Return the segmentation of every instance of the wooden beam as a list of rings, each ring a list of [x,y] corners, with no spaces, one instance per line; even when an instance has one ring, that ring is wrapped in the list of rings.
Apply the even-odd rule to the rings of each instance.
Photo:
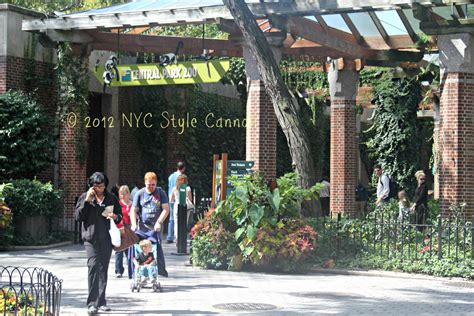
[[[461,19],[459,20],[445,20],[441,23],[435,22],[420,22],[420,28],[425,34],[430,35],[439,35],[461,33],[469,33],[474,32],[474,19]]]
[[[381,22],[374,11],[369,11],[368,13],[375,25],[379,33],[386,42],[388,43],[388,35],[386,31]]]
[[[317,21],[325,31],[329,28],[323,17],[320,15],[316,15],[313,17],[315,17]]]
[[[159,54],[173,52],[180,41],[185,44],[180,53],[188,55],[198,55],[202,54],[203,40],[198,38],[188,38],[147,35],[140,35],[120,34],[120,51],[159,53]],[[204,47],[214,51],[213,55],[217,56],[242,57],[242,48],[229,40],[204,39]],[[115,50],[117,45],[117,35],[114,33],[106,32],[86,31],[94,39],[90,43],[95,50]]]
[[[291,17],[288,19],[287,30],[294,36],[298,36],[320,44],[329,48],[334,49],[346,54],[358,57],[365,55],[365,49],[356,43],[353,37],[345,39],[335,35],[335,33],[329,33],[323,30],[321,25],[305,18],[295,17]]]
[[[355,38],[358,44],[363,45],[365,42],[363,38],[358,30],[355,26],[353,22],[348,15],[349,14],[343,13],[342,12],[341,16],[348,27],[352,34]]]
[[[456,5],[454,6],[457,13],[457,16],[452,17],[454,18],[459,18],[463,19],[467,18],[466,14],[461,6],[462,5]]]
[[[446,20],[445,19],[434,12],[429,8],[422,5],[418,3],[414,3],[413,8],[413,13],[414,17],[422,22],[435,22],[442,23]]]
[[[351,35],[344,32],[339,31],[345,34],[343,38],[340,34],[331,30],[329,32],[325,32],[322,28],[322,26],[308,19],[297,17],[289,17],[285,28],[295,37],[301,37],[313,42],[319,43],[321,45],[333,50],[338,51],[345,56],[350,56],[354,59],[361,58],[368,58],[376,60],[389,60],[393,57],[395,61],[419,61],[423,56],[423,54],[418,52],[404,51],[397,52],[396,50],[383,50],[369,49],[359,45]]]
[[[396,10],[397,13],[405,28],[413,43],[416,43],[418,39],[418,37],[415,32],[410,23],[408,19],[402,10],[398,9],[400,10]]]

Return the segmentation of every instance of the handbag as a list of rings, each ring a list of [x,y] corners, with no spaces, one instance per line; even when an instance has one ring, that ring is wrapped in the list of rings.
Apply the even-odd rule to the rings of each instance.
[[[121,244],[121,238],[119,228],[118,229],[113,219],[110,219],[110,227],[109,232],[111,239],[112,245],[116,247],[119,247]]]
[[[195,208],[193,203],[192,202],[189,198],[190,197],[186,197],[186,203],[187,209],[188,211],[193,209]]]
[[[125,224],[118,230],[120,230],[121,240],[121,245],[118,247],[113,247],[114,250],[118,252],[122,251],[127,249],[133,245],[138,242],[139,239],[137,235],[132,231],[129,225]]]

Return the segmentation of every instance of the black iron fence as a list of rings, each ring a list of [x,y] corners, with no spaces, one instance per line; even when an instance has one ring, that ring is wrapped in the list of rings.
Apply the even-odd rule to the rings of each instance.
[[[401,220],[397,217],[392,217],[375,213],[371,217],[363,220],[355,219],[343,219],[340,214],[332,218],[324,217],[318,218],[313,224],[317,232],[318,251],[333,257],[344,257],[364,253],[387,258],[398,258],[402,260],[416,260],[422,258],[436,256],[440,259],[444,258],[463,259],[469,258],[474,259],[474,230],[473,221],[469,221],[465,218],[444,218],[440,216],[434,221],[420,221],[416,218],[410,220]]]
[[[61,299],[62,281],[51,273],[41,268],[27,268],[7,266],[0,266],[0,304],[0,310],[5,315],[60,315],[60,305]]]

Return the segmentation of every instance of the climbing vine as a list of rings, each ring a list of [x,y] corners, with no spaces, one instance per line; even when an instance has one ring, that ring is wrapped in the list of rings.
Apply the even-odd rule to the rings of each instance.
[[[140,100],[140,106],[139,113],[148,113],[152,114],[150,123],[155,127],[153,128],[137,128],[137,138],[138,142],[141,146],[143,155],[143,166],[145,171],[153,171],[156,173],[161,175],[160,179],[164,178],[163,171],[166,170],[166,155],[164,154],[167,150],[166,145],[166,130],[161,128],[160,127],[163,112],[167,109],[167,102],[163,87],[155,86],[145,86],[141,87],[136,87],[134,90],[134,100]]]
[[[408,78],[395,78],[388,73],[382,77],[380,82],[375,88],[374,98],[376,106],[373,121],[373,125],[365,132],[368,138],[364,145],[366,146],[369,158],[380,164],[387,174],[397,181],[401,188],[413,192],[415,187],[414,174],[420,168],[419,157],[421,145],[418,132],[417,112],[418,106],[421,100],[421,87],[419,82],[416,77]]]
[[[87,157],[87,132],[84,124],[78,124],[82,118],[86,117],[88,113],[89,95],[89,80],[87,64],[87,56],[86,47],[83,48],[79,55],[74,55],[72,51],[71,46],[67,43],[61,43],[57,49],[57,65],[58,95],[58,105],[56,115],[58,122],[63,123],[68,123],[69,126],[74,128],[74,141],[76,158],[80,163],[85,164]],[[66,115],[71,112],[77,113],[76,124],[72,122],[66,122]]]

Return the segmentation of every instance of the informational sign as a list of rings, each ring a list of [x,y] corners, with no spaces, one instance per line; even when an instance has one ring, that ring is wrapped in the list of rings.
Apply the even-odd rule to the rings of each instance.
[[[232,160],[228,160],[227,163],[227,176],[234,176],[240,179],[244,178],[244,176],[253,172],[254,171],[250,169],[254,166],[254,162],[252,161]],[[230,195],[234,189],[234,187],[230,181],[227,182],[227,187],[226,196]]]
[[[227,153],[222,153],[220,160],[218,154],[213,154],[213,181],[212,198],[211,207],[214,208],[221,200],[226,198],[234,189],[233,185],[228,179],[229,176],[234,176],[241,180],[244,176],[253,172],[251,168],[255,165],[253,161],[234,160],[227,160]]]
[[[152,64],[141,64],[117,65],[118,75],[118,81],[115,71],[111,71],[115,77],[111,80],[110,87],[135,86],[160,85],[188,84],[205,83],[217,83],[224,75],[228,71],[230,64],[229,60],[210,60],[208,61],[198,61],[180,62],[173,64],[162,66],[158,63]],[[97,80],[102,84],[104,83],[103,75],[105,66],[101,65],[95,68],[93,72]]]

